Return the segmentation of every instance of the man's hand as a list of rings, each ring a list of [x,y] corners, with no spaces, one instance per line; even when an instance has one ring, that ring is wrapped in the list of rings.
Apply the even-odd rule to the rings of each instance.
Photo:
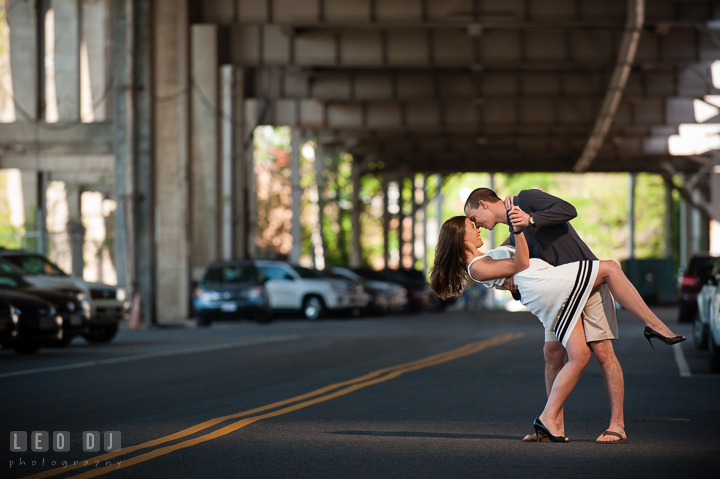
[[[513,207],[512,211],[508,214],[511,222],[514,227],[525,227],[529,226],[529,221],[530,215],[524,212],[518,207]]]
[[[506,278],[502,286],[505,289],[513,293],[517,292],[519,288],[515,285],[514,280],[512,276]]]
[[[516,195],[513,194],[506,197],[504,200],[505,209],[508,210],[512,209],[514,205],[514,199]]]

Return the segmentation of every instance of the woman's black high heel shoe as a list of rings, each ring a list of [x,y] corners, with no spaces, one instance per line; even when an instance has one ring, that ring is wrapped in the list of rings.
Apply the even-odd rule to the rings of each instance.
[[[555,436],[551,434],[538,417],[534,420],[533,425],[537,438],[537,442],[540,442],[540,432],[550,439],[551,442],[568,442],[566,437],[562,436]]]
[[[650,339],[653,338],[660,340],[666,344],[671,345],[684,341],[686,338],[683,336],[677,336],[670,338],[664,336],[658,333],[658,332],[647,326],[645,326],[643,334],[650,344],[654,351],[654,347]]]

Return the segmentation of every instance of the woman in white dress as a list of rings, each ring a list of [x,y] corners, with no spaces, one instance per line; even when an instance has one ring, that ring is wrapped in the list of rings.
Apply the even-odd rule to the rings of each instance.
[[[591,351],[586,342],[581,317],[584,306],[592,291],[606,283],[616,300],[645,324],[644,334],[652,346],[651,338],[658,339],[669,345],[685,340],[684,336],[676,336],[646,305],[637,291],[614,261],[597,260],[576,262],[554,267],[540,259],[530,258],[527,243],[520,227],[514,229],[516,248],[499,247],[483,255],[478,250],[483,244],[479,231],[469,219],[463,216],[456,216],[446,221],[441,228],[434,264],[431,273],[431,288],[443,299],[461,295],[465,288],[467,274],[474,281],[491,286],[502,284],[505,278],[512,275],[522,297],[521,302],[544,323],[545,328],[554,330],[568,352],[568,360],[556,378],[544,410],[533,424],[539,440],[543,434],[555,442],[568,442],[555,427],[557,416],[562,406],[579,379],[591,356]],[[519,221],[522,217],[518,207],[514,207],[510,214],[510,221]]]

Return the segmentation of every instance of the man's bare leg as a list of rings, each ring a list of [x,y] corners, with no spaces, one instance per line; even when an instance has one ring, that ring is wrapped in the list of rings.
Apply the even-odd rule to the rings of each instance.
[[[547,341],[544,346],[545,368],[545,375],[546,393],[549,397],[554,382],[559,372],[565,364],[566,360],[566,351],[560,341]],[[558,413],[557,417],[556,428],[560,431],[560,435],[564,435],[564,405]],[[535,433],[524,436],[524,441],[534,441],[538,438]]]
[[[624,413],[623,409],[624,397],[624,380],[622,370],[610,340],[597,341],[590,342],[589,345],[598,362],[603,375],[604,382],[611,408],[611,415],[610,424],[607,430],[617,432],[626,438],[624,427]],[[600,442],[617,440],[616,436],[601,436],[596,439]]]

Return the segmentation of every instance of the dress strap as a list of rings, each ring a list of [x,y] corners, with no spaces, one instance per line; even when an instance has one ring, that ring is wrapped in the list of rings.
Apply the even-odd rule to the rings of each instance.
[[[473,263],[480,259],[484,257],[484,255],[481,255],[476,257],[468,264],[467,271],[470,278],[477,282],[481,282],[472,277],[472,275],[470,269]]]

